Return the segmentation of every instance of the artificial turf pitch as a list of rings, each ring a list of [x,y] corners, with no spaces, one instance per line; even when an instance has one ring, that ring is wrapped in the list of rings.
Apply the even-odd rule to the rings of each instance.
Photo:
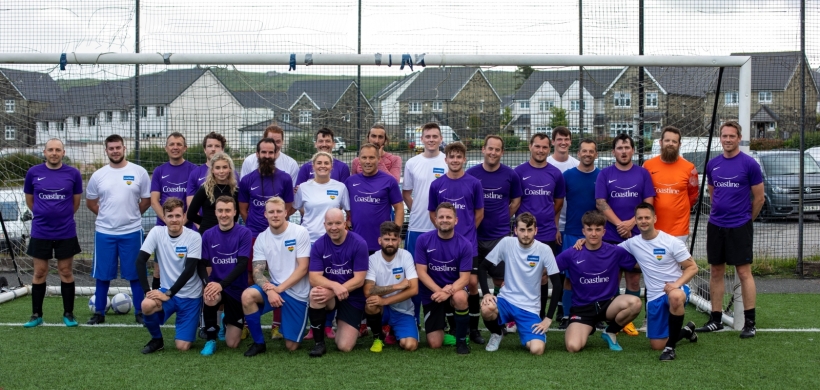
[[[403,352],[396,346],[388,346],[379,354],[368,351],[373,337],[361,338],[353,352],[344,354],[337,351],[332,340],[328,340],[329,353],[322,358],[310,359],[306,353],[314,342],[307,340],[297,352],[286,352],[282,340],[268,341],[268,352],[253,358],[242,357],[250,340],[244,340],[238,350],[230,350],[221,342],[215,356],[205,357],[198,355],[205,341],[198,339],[191,351],[179,352],[174,349],[172,327],[163,328],[166,350],[145,356],[139,352],[150,337],[145,329],[137,327],[81,327],[45,326],[29,329],[7,324],[26,322],[30,314],[30,298],[26,297],[0,305],[0,344],[0,388],[75,389],[110,388],[295,388],[318,389],[355,388],[409,388],[420,389],[469,388],[560,388],[564,389],[677,388],[707,389],[764,388],[820,388],[817,368],[820,364],[820,332],[794,330],[820,327],[820,294],[760,294],[758,298],[758,334],[754,339],[740,340],[736,331],[700,335],[699,343],[680,342],[677,349],[678,359],[672,362],[658,362],[659,352],[650,350],[645,336],[631,337],[621,334],[618,339],[625,351],[617,353],[609,351],[599,332],[591,336],[585,350],[577,354],[569,354],[563,348],[563,331],[548,332],[547,352],[542,356],[531,356],[521,348],[516,334],[507,335],[498,352],[488,353],[481,346],[473,345],[471,355],[458,356],[451,346],[436,351],[426,347],[423,334],[419,351]],[[44,318],[47,324],[61,324],[62,301],[58,297],[45,299]],[[81,325],[88,318],[87,297],[78,297],[75,312]],[[134,324],[133,313],[126,315],[108,315],[106,324]],[[686,318],[700,325],[708,316],[689,307]],[[269,314],[263,317],[263,324],[270,324]]]

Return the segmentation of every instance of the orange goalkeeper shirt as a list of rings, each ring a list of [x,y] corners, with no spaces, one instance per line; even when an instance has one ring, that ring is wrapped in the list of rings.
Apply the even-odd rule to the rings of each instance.
[[[690,230],[690,211],[693,204],[697,201],[699,184],[697,170],[693,164],[680,156],[675,163],[667,163],[662,161],[659,155],[645,162],[644,166],[650,173],[656,193],[653,204],[656,210],[657,222],[655,228],[674,236],[688,235]]]

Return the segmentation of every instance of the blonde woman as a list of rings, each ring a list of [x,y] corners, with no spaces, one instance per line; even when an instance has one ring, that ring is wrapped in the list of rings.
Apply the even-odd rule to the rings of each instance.
[[[187,211],[187,220],[193,222],[199,226],[198,230],[200,234],[217,225],[218,223],[215,213],[216,200],[221,196],[230,196],[236,201],[238,194],[238,188],[233,161],[228,155],[222,152],[218,152],[212,156],[208,173],[204,183],[195,194]],[[235,223],[238,219],[238,214],[234,218]]]

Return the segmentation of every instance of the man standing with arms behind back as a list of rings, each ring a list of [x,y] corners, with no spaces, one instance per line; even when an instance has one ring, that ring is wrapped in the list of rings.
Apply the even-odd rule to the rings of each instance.
[[[759,164],[751,157],[740,151],[741,126],[733,120],[721,124],[720,137],[724,152],[707,163],[706,171],[712,207],[707,230],[707,258],[710,265],[710,290],[712,309],[710,321],[695,331],[702,332],[710,332],[724,328],[721,322],[724,290],[724,277],[726,264],[734,265],[740,281],[743,300],[745,324],[739,337],[744,338],[754,337],[756,333],[755,321],[756,287],[751,271],[751,264],[753,260],[753,222],[759,214],[764,203],[764,188],[762,174]],[[752,201],[748,200],[751,191]]]
[[[136,258],[139,253],[143,238],[141,223],[141,215],[150,205],[150,180],[146,170],[140,166],[126,161],[126,149],[123,138],[115,134],[106,137],[104,144],[110,163],[94,172],[88,183],[86,199],[87,207],[97,216],[96,220],[94,258],[92,276],[97,279],[95,292],[96,306],[95,313],[86,324],[93,325],[104,323],[110,281],[117,277],[117,266],[120,265],[120,276],[130,282],[137,323],[144,324],[144,317],[141,308],[144,292],[137,273]]]
[[[371,128],[368,134],[367,143],[375,145],[378,149],[378,158],[377,169],[392,176],[398,182],[401,178],[401,157],[397,156],[385,151],[385,146],[389,141],[384,126],[380,124],[374,124]],[[363,172],[360,162],[360,158],[356,156],[351,163],[351,176]]]

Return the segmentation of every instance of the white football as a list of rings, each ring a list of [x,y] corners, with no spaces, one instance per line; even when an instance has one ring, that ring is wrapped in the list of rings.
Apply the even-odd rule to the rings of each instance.
[[[95,302],[96,300],[94,295],[92,295],[89,300],[88,306],[91,313],[95,313],[96,311]],[[106,308],[106,314],[111,308],[111,299],[107,297],[106,296],[107,301]]]
[[[132,298],[128,294],[122,293],[117,293],[111,300],[111,308],[115,314],[125,314],[129,313],[132,308]]]

